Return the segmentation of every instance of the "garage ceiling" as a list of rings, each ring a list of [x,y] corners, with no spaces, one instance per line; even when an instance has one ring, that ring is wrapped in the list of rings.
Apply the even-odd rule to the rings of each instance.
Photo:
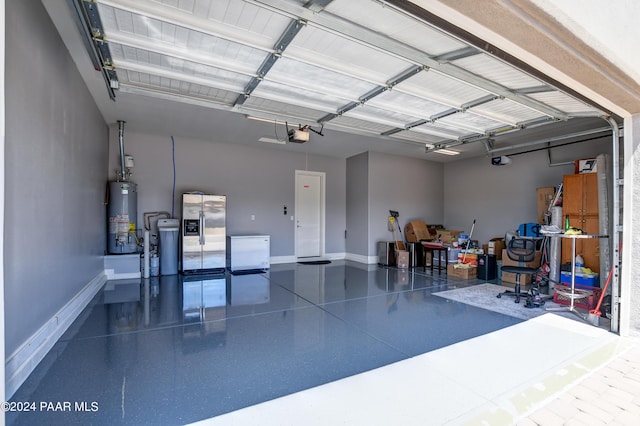
[[[311,130],[309,144],[344,133],[370,136],[372,150],[410,151],[413,156],[436,161],[450,161],[449,151],[462,153],[452,158],[486,155],[489,150],[559,134],[604,128],[603,111],[554,84],[491,54],[474,39],[430,19],[430,15],[406,1],[339,0],[94,0],[70,0],[69,13],[81,23],[73,33],[60,31],[68,46],[74,46],[69,37],[84,38],[86,50],[71,55],[88,55],[105,80],[98,96],[137,107],[158,102],[230,111],[249,124],[248,117],[268,122],[261,127],[264,141],[286,142],[286,128]],[[59,29],[65,23],[53,14],[49,11]],[[301,144],[288,142],[292,149],[299,149]],[[80,73],[95,72],[79,66]],[[137,120],[146,120],[138,111]]]

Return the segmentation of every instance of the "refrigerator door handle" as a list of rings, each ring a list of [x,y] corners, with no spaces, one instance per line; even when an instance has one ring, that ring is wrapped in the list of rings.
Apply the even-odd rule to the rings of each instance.
[[[200,228],[199,230],[200,236],[199,234],[200,241],[200,245],[204,245],[205,243],[205,236],[204,227],[205,223],[204,216],[204,212],[200,210],[199,215]]]

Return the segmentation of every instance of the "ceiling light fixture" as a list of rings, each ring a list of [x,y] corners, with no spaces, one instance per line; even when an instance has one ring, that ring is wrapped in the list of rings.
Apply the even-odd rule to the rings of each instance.
[[[280,144],[286,144],[287,140],[285,139],[283,140],[265,136],[259,138],[258,141],[267,143]]]
[[[282,121],[274,119],[265,118],[261,117],[246,115],[246,118],[252,120],[256,121],[265,122],[272,124],[286,125],[286,121]]]
[[[461,153],[461,152],[445,148],[445,146],[452,146],[450,145],[434,144],[426,143],[425,146],[425,152],[428,153],[439,153],[445,155],[452,155],[450,156],[462,154]]]
[[[431,152],[447,155],[458,155],[461,153],[458,151],[456,151],[448,149],[437,149]]]

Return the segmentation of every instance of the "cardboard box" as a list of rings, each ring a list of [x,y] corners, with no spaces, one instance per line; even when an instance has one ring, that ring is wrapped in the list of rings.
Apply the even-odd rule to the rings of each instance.
[[[473,266],[465,267],[460,267],[456,268],[454,264],[449,264],[447,268],[447,273],[448,277],[454,277],[464,279],[475,279],[477,276],[477,267]]]
[[[405,225],[404,230],[406,241],[410,242],[431,241],[433,238],[428,229],[424,221],[411,221]]]
[[[503,266],[520,266],[536,268],[540,266],[541,251],[536,251],[535,257],[533,261],[529,262],[518,262],[513,260],[509,258],[506,252],[507,250],[503,248],[502,255],[502,261]]]
[[[502,272],[501,275],[501,282],[516,284],[516,281],[517,277],[515,273],[506,272]],[[531,284],[531,275],[529,275],[521,274],[520,278],[520,282],[521,286],[525,286]],[[524,288],[521,289],[524,290]]]
[[[437,231],[438,235],[438,239],[443,243],[446,244],[451,244],[452,242],[456,242],[458,241],[458,237],[461,232],[462,231],[456,230],[439,229]]]
[[[427,227],[428,230],[430,235],[431,241],[435,241],[438,240],[438,230],[440,229],[444,229],[444,226],[439,224],[428,224]]]
[[[483,253],[497,256],[496,257],[496,260],[502,260],[502,251],[507,247],[503,238],[495,238],[490,240],[487,244],[482,244]]]
[[[536,189],[537,195],[537,216],[539,224],[545,224],[545,215],[555,195],[556,187],[544,187]]]
[[[409,267],[409,251],[399,250],[397,251],[396,252],[396,266],[400,269],[405,269]]]
[[[506,249],[502,250],[502,266],[522,266],[527,267],[538,268],[540,265],[541,252],[537,250],[535,258],[532,262],[519,262],[512,260],[507,256]],[[504,272],[504,270],[501,274],[501,281],[511,283],[516,283],[516,273]],[[529,285],[531,282],[531,275],[527,274],[521,274],[520,279],[520,284],[524,286],[525,285]]]
[[[488,248],[485,254],[491,254],[496,256],[496,260],[502,260],[502,253],[506,248],[505,242],[503,238],[492,238],[488,243]]]

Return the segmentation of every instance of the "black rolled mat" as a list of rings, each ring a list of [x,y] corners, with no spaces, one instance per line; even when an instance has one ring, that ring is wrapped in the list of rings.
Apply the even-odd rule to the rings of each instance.
[[[296,263],[307,265],[318,265],[329,264],[332,262],[329,260],[319,260],[315,261],[299,261]]]

